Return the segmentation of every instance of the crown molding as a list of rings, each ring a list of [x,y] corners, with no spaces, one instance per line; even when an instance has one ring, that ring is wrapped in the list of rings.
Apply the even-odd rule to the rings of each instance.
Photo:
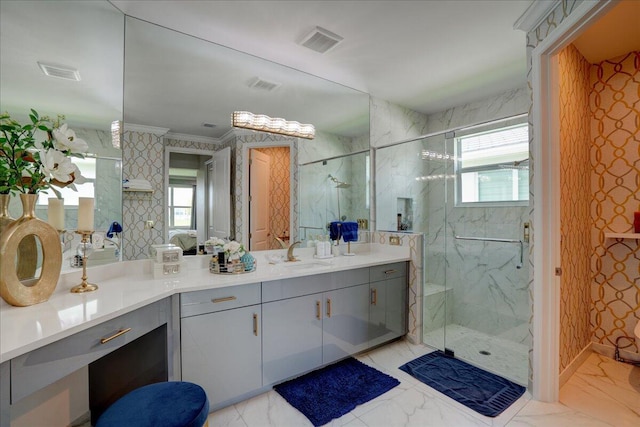
[[[149,133],[154,134],[160,136],[164,136],[169,130],[169,128],[163,128],[143,125],[124,123],[124,131],[130,131],[144,133]]]
[[[202,136],[193,135],[180,133],[167,132],[165,136],[164,134],[165,139],[167,138],[179,140],[181,141],[196,142],[211,144],[219,144],[222,142],[221,139],[217,138]]]
[[[529,6],[521,16],[516,21],[513,26],[514,29],[521,30],[527,33],[538,27],[543,20],[553,9],[561,3],[561,0],[533,0]]]

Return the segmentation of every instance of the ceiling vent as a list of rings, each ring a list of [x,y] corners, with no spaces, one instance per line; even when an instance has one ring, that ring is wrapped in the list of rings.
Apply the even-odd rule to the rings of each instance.
[[[303,39],[300,44],[310,49],[320,53],[325,53],[334,47],[343,40],[343,37],[321,27],[315,27],[314,30]]]
[[[78,70],[74,69],[64,66],[49,64],[38,62],[39,66],[45,75],[52,77],[75,81],[80,81],[81,79]]]
[[[255,77],[257,78],[251,80],[249,83],[249,87],[256,89],[267,91],[272,91],[276,89],[281,86],[281,84],[265,80],[259,77]]]

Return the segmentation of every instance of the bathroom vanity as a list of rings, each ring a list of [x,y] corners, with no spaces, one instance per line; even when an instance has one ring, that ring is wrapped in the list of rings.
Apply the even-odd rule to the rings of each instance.
[[[262,392],[287,379],[406,334],[408,248],[364,244],[358,256],[337,258],[321,262],[313,260],[311,251],[300,249],[301,262],[271,265],[259,255],[256,272],[233,275],[215,275],[208,272],[208,257],[192,257],[181,275],[153,280],[151,260],[128,261],[120,264],[118,269],[107,266],[90,269],[90,280],[100,285],[97,292],[72,295],[69,290],[79,278],[73,273],[62,276],[55,293],[48,302],[29,307],[12,307],[3,302],[0,308],[0,427],[10,424],[10,405],[85,366],[89,365],[90,394],[99,394],[105,377],[133,376],[138,369],[120,370],[124,362],[133,359],[125,349],[147,339],[140,348],[160,348],[165,351],[151,351],[136,362],[158,368],[138,381],[178,380],[195,382],[205,387],[214,410]],[[100,410],[104,403],[90,403],[92,410]]]

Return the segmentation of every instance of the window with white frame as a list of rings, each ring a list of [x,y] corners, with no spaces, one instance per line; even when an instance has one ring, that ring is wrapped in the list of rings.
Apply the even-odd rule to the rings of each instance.
[[[188,229],[192,228],[193,202],[194,192],[194,188],[192,185],[184,184],[169,184],[168,191],[169,227],[173,229]]]
[[[521,124],[467,134],[463,136],[456,136],[457,184],[456,200],[458,205],[484,204],[501,205],[518,205],[527,203],[529,196],[529,159],[528,126],[526,122]]]

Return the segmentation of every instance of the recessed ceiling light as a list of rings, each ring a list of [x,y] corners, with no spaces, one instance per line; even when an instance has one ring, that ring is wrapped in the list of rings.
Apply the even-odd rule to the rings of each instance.
[[[47,64],[42,62],[38,62],[39,66],[45,75],[52,77],[75,81],[80,81],[81,79],[80,75],[77,69],[75,69],[65,66],[51,64]]]
[[[343,40],[343,37],[321,27],[316,27],[299,43],[303,46],[320,53],[325,53],[334,47]]]

